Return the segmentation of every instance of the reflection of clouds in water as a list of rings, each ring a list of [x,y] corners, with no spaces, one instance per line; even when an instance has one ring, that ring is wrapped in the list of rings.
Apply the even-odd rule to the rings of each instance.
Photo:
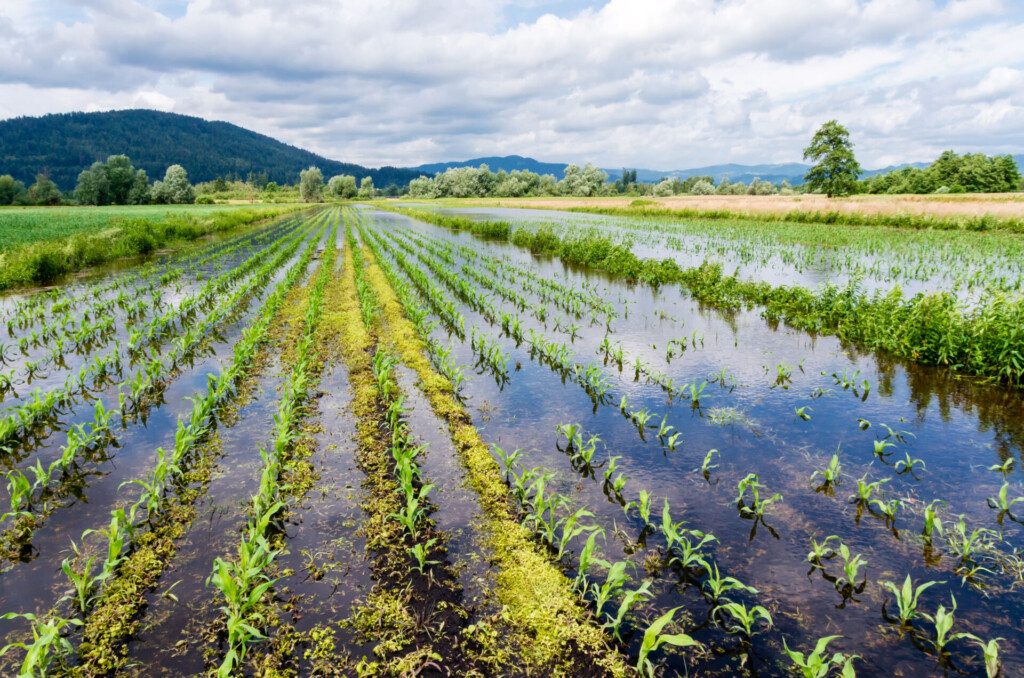
[[[787,633],[817,634],[824,618],[859,649],[879,641],[865,630],[878,627],[877,606],[870,594],[835,616],[840,597],[829,581],[806,577],[808,537],[837,534],[870,561],[870,581],[887,573],[917,572],[921,558],[919,544],[908,536],[919,530],[921,502],[945,498],[945,515],[966,514],[971,525],[988,525],[994,520],[984,501],[998,490],[999,476],[986,470],[1006,448],[1019,457],[1024,436],[1024,404],[1016,393],[955,378],[940,370],[899,363],[846,349],[833,337],[815,337],[783,327],[772,328],[753,310],[727,314],[701,307],[678,288],[650,289],[588,274],[509,245],[417,223],[412,228],[421,235],[461,244],[575,286],[589,279],[619,312],[608,339],[621,344],[628,357],[621,373],[611,364],[603,368],[613,381],[608,404],[594,412],[591,400],[575,382],[565,381],[505,338],[501,345],[522,367],[500,391],[489,377],[473,377],[465,388],[468,401],[500,404],[487,422],[470,406],[485,441],[526,450],[523,466],[543,465],[558,472],[558,486],[597,514],[596,521],[610,530],[604,551],[617,559],[625,556],[627,542],[611,535],[612,525],[634,540],[640,528],[603,490],[601,465],[590,480],[578,473],[556,447],[558,423],[576,422],[602,439],[596,458],[605,465],[609,454],[620,456],[617,470],[628,477],[624,499],[635,499],[640,488],[650,490],[656,515],[667,497],[675,519],[714,533],[720,542],[712,548],[723,570],[759,588]],[[847,499],[864,473],[872,480],[888,478],[884,498],[913,498],[898,516],[899,542],[879,519],[866,513],[858,525]],[[957,590],[959,624],[1002,636],[1012,630],[992,618],[1018,618],[1020,611],[1012,600],[994,602],[969,589]],[[735,508],[736,483],[750,471],[758,474],[768,493],[781,492],[785,499],[769,509],[766,522],[780,534],[778,540],[762,527],[750,541],[752,523],[740,517]],[[671,401],[659,386],[634,378],[631,361],[636,356],[680,385],[701,382],[724,370],[733,389],[709,383],[696,410],[685,397]],[[896,451],[925,459],[928,465],[918,481],[874,459],[872,442],[883,430],[882,423],[913,433]],[[624,394],[631,410],[648,409],[656,426],[663,417],[682,436],[676,451],[668,451],[650,428],[642,441],[634,424],[617,407]],[[815,469],[823,468],[838,446],[845,475],[833,498],[815,493],[809,479]],[[583,334],[572,345],[577,362],[604,364],[599,348],[605,328],[584,326]],[[899,644],[872,661],[879,670],[920,660],[914,648]],[[834,382],[833,372],[868,380],[873,388],[866,402]],[[654,587],[658,609],[685,603],[663,574]],[[698,471],[706,451],[719,449],[708,483]],[[569,343],[569,338],[537,323],[525,312],[518,315],[548,337]],[[687,349],[666,362],[667,341],[686,338]],[[792,372],[788,388],[773,387],[779,362]],[[465,365],[475,362],[468,345],[456,341],[456,357]],[[1008,547],[1022,545],[1020,526],[1007,525]],[[742,423],[715,425],[716,413],[735,412]],[[633,557],[638,560],[661,543],[655,534]],[[469,325],[483,325],[483,318],[463,307]],[[794,411],[808,406],[811,419],[805,422]],[[872,427],[862,432],[857,418],[872,421]],[[1011,650],[1007,661],[1021,661]],[[817,388],[828,395],[811,397]]]

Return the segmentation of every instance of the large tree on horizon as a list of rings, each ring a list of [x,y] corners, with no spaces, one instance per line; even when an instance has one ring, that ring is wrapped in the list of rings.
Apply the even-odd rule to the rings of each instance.
[[[849,131],[834,119],[826,122],[815,133],[808,147],[804,149],[804,159],[811,160],[816,164],[805,174],[805,180],[812,191],[819,190],[824,191],[828,197],[848,195],[856,191],[856,183],[862,170],[853,153],[853,145],[849,138]]]

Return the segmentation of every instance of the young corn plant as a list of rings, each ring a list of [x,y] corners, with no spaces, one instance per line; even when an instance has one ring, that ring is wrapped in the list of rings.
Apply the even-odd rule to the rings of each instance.
[[[933,534],[936,533],[941,537],[943,533],[943,525],[938,513],[937,506],[944,504],[941,500],[934,500],[924,507],[924,523],[922,533],[922,538],[925,544],[930,546],[932,544]]]
[[[748,518],[763,519],[764,513],[770,505],[783,499],[781,493],[775,493],[766,498],[762,498],[760,493],[765,487],[759,480],[758,474],[749,473],[737,485],[737,493],[736,503],[741,515]],[[750,496],[748,504],[747,499],[748,492]]]
[[[856,582],[860,574],[860,570],[869,564],[862,554],[853,554],[846,544],[840,544],[838,548],[837,552],[843,563],[843,575],[836,580],[835,585],[841,591],[846,591],[860,593],[865,588],[867,581],[866,571],[863,580],[859,586]]]
[[[767,630],[773,626],[773,620],[767,609],[759,605],[748,608],[745,604],[734,602],[725,602],[714,608],[713,615],[724,612],[732,619],[725,627],[728,632],[743,636],[748,643],[757,632],[763,628]]]
[[[883,603],[883,615],[888,619],[896,621],[900,626],[908,627],[913,620],[921,616],[918,607],[920,595],[931,586],[946,583],[942,581],[929,581],[915,587],[909,573],[901,587],[890,581],[882,581],[881,586],[893,594],[897,607],[897,612],[895,616],[889,614]]]
[[[728,600],[724,596],[730,592],[737,591],[756,595],[758,591],[754,588],[743,583],[734,577],[721,575],[716,562],[712,561],[709,567],[705,567],[707,577],[703,585],[703,592],[709,603],[716,606],[723,600]]]
[[[702,463],[701,470],[706,481],[710,482],[710,471],[718,467],[718,465],[711,463],[714,457],[720,457],[721,455],[717,449],[711,448],[706,454]]]
[[[842,473],[842,466],[839,455],[838,449],[831,457],[827,466],[823,469],[818,470],[813,473],[810,478],[812,484],[816,478],[821,477],[822,482],[819,486],[815,488],[815,492],[821,492],[829,496],[833,496],[835,488],[840,484]]]
[[[853,662],[861,657],[854,655],[848,656],[838,652],[829,657],[827,653],[827,647],[829,643],[842,637],[837,635],[819,638],[813,650],[806,654],[790,649],[783,638],[784,649],[792,662],[795,669],[805,678],[826,678],[834,667],[842,678],[855,678],[855,672]]]
[[[624,587],[632,579],[626,571],[627,566],[632,566],[631,561],[617,561],[610,566],[603,583],[594,582],[590,584],[590,591],[594,599],[595,613],[599,618],[606,604],[621,593]]]
[[[608,619],[603,626],[603,628],[610,629],[617,640],[622,643],[622,638],[620,634],[622,626],[627,620],[627,617],[633,608],[641,604],[654,595],[650,593],[651,580],[644,580],[637,589],[629,590],[625,591],[621,600],[617,611],[614,616],[610,615],[606,615]]]
[[[411,547],[407,547],[407,551],[414,561],[414,567],[419,574],[423,575],[429,566],[439,564],[440,561],[429,559],[430,549],[438,542],[438,538],[433,537],[424,542],[419,542]]]
[[[867,474],[858,479],[856,494],[850,497],[851,503],[855,503],[862,507],[870,506],[874,494],[880,489],[883,484],[887,483],[890,479],[886,478],[873,482],[867,482]]]
[[[832,542],[841,543],[840,537],[836,535],[831,535],[819,542],[812,536],[810,540],[811,544],[811,551],[808,552],[806,559],[812,566],[812,571],[815,569],[825,569],[822,561],[832,559],[838,555],[837,551],[832,547]]]
[[[1006,459],[1002,464],[998,464],[988,467],[988,470],[1000,473],[1005,480],[1012,471],[1015,465],[1015,458],[1011,456]]]
[[[676,607],[666,612],[651,623],[645,631],[639,652],[638,661],[636,667],[638,672],[646,678],[653,678],[655,674],[655,665],[649,660],[649,655],[665,645],[670,645],[681,648],[690,647],[701,647],[700,643],[684,633],[670,634],[663,633],[665,627],[672,623],[676,614],[682,607]]]
[[[921,616],[925,618],[933,625],[934,633],[933,637],[926,637],[925,641],[930,644],[941,659],[947,656],[947,646],[954,641],[964,639],[979,641],[977,637],[972,634],[963,632],[952,632],[955,624],[955,615],[957,608],[956,598],[951,593],[951,607],[947,610],[944,605],[939,605],[935,614],[921,613]]]
[[[1024,503],[1024,496],[1009,499],[1008,492],[1010,486],[1008,482],[1004,482],[996,496],[988,498],[987,502],[990,508],[994,510],[998,510],[997,523],[1001,525],[1004,518],[1008,516],[1011,520],[1018,521],[1018,519],[1013,512],[1013,507],[1019,503]]]
[[[17,672],[19,676],[50,676],[56,668],[66,663],[75,653],[74,647],[64,634],[68,626],[80,626],[84,623],[78,618],[67,619],[58,617],[44,618],[31,613],[5,613],[0,619],[7,620],[19,618],[25,619],[31,623],[33,639],[31,643],[12,642],[0,649],[0,656],[4,656],[13,649],[21,649],[26,653]]]
[[[914,458],[906,451],[904,458],[896,461],[894,465],[894,472],[900,475],[909,474],[916,478],[915,470],[919,467],[922,471],[926,469],[926,464],[922,459]]]
[[[1000,638],[992,639],[986,642],[979,638],[974,638],[977,645],[982,649],[987,678],[998,678],[1002,667],[999,652],[999,642],[1006,639]]]

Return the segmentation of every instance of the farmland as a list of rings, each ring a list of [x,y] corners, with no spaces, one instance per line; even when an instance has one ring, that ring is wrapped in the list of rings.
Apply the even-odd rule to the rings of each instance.
[[[286,675],[790,675],[1016,675],[1024,671],[1024,529],[1024,397],[1024,237],[1010,229],[952,230],[578,212],[410,203],[308,207],[188,248],[37,292],[27,288],[0,298],[0,446],[7,481],[0,500],[0,586],[5,674]]]

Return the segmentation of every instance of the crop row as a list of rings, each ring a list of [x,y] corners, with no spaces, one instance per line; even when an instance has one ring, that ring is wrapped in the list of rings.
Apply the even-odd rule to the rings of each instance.
[[[240,307],[246,299],[263,286],[294,253],[306,236],[302,233],[291,241],[269,261],[264,262],[249,281],[220,302],[205,318],[193,325],[175,342],[172,350],[166,355],[152,357],[137,373],[134,379],[117,388],[118,409],[105,407],[100,399],[96,401],[93,421],[77,425],[69,429],[66,442],[55,459],[46,467],[40,459],[27,469],[33,478],[31,482],[24,472],[13,468],[7,475],[10,510],[0,517],[0,525],[13,517],[14,521],[3,533],[4,552],[11,558],[26,546],[33,532],[56,506],[52,501],[64,495],[67,488],[77,481],[83,457],[95,458],[116,441],[115,429],[126,427],[129,421],[142,415],[154,397],[166,387],[172,374],[220,324]],[[120,419],[119,425],[111,425],[116,414]]]

